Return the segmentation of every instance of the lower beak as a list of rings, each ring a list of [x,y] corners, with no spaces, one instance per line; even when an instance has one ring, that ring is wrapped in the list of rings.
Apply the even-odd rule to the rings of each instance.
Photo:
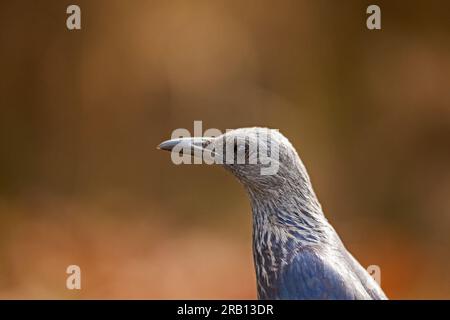
[[[211,142],[213,138],[199,137],[195,137],[191,138],[178,138],[165,141],[159,144],[157,148],[161,150],[172,151],[182,151],[191,155],[196,155],[198,151],[200,155],[201,155],[205,149]]]

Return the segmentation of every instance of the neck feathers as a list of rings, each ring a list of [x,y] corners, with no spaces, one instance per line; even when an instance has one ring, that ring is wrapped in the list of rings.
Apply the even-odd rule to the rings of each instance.
[[[253,250],[258,286],[262,290],[274,283],[283,267],[291,262],[299,250],[306,247],[329,243],[334,233],[322,212],[321,207],[312,190],[307,196],[303,197],[291,192],[284,192],[274,197],[256,197],[250,193],[253,215]]]

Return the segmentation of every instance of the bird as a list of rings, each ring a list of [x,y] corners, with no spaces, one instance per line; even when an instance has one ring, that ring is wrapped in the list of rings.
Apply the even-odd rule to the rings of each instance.
[[[308,300],[384,300],[389,299],[378,284],[345,247],[339,236],[324,214],[306,169],[296,150],[286,137],[277,130],[259,127],[233,129],[214,137],[192,137],[176,138],[162,142],[157,148],[163,150],[181,153],[188,156],[208,155],[221,161],[216,161],[239,180],[246,190],[250,200],[252,212],[252,246],[254,265],[256,276],[257,298],[261,300]],[[269,164],[276,169],[272,174],[262,174]],[[245,161],[238,161],[237,154],[243,155]],[[222,161],[226,155],[232,161]],[[266,157],[265,161],[257,161]]]

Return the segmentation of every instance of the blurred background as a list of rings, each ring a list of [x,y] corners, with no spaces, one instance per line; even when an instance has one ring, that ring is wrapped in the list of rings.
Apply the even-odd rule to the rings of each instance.
[[[15,1],[0,3],[0,298],[141,298],[256,299],[255,280],[251,249],[251,213],[247,197],[241,185],[221,167],[193,165],[174,166],[169,154],[156,150],[156,144],[169,138],[175,128],[193,129],[193,120],[202,120],[204,128],[224,129],[258,125],[281,129],[299,151],[327,216],[346,244],[363,266],[380,265],[382,286],[390,298],[450,298],[450,43],[449,2],[438,1],[375,1],[381,7],[382,31],[370,31],[366,27],[368,1],[99,1]],[[66,290],[66,267],[72,263],[81,266],[82,290]],[[66,28],[67,6],[76,2],[81,8],[81,30],[71,32]]]

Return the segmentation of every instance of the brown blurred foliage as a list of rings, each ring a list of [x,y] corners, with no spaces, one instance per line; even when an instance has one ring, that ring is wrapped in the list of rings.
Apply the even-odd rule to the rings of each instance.
[[[258,125],[280,129],[296,146],[308,169],[327,216],[362,265],[378,264],[381,268],[382,286],[390,298],[450,298],[450,169],[450,5],[444,1],[376,1],[382,12],[382,31],[368,31],[365,25],[367,1],[76,1],[82,11],[82,30],[69,32],[65,26],[67,1],[16,1],[0,4],[0,108],[0,298],[256,298],[251,251],[251,215],[245,192],[226,171],[208,166],[173,166],[168,155],[154,148],[177,128],[193,129],[193,120],[202,120],[205,127],[224,129]],[[78,264],[82,271],[82,290],[76,292],[65,289],[67,265]]]

